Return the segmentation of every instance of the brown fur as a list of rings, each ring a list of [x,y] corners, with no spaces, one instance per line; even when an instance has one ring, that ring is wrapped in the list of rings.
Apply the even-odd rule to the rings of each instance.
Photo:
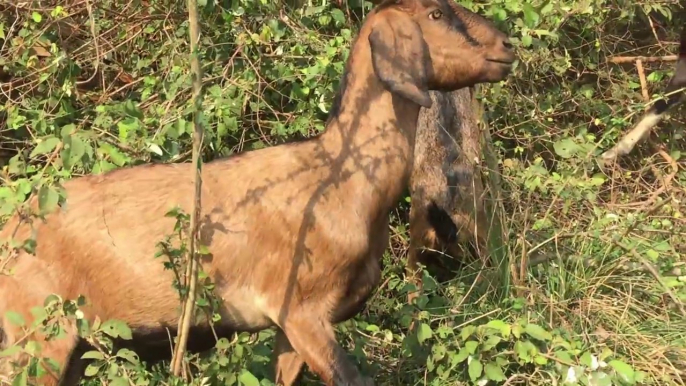
[[[453,257],[464,256],[463,244],[473,239],[478,255],[486,256],[488,222],[483,204],[484,189],[479,173],[477,163],[481,155],[481,133],[478,125],[477,104],[473,88],[464,88],[453,92],[431,92],[433,106],[420,110],[416,138],[414,167],[410,182],[411,202],[409,234],[411,239],[407,268],[407,276],[420,290],[422,285],[419,264],[426,265],[441,252]],[[418,295],[419,291],[410,293],[408,299],[410,303]]]
[[[380,259],[388,244],[389,211],[395,206],[410,177],[416,128],[420,105],[430,106],[429,89],[453,90],[478,83],[501,81],[510,71],[513,58],[506,36],[485,20],[443,0],[397,0],[380,4],[366,19],[351,50],[341,88],[323,134],[309,140],[249,152],[204,164],[203,171],[201,238],[212,254],[202,263],[223,302],[221,327],[223,334],[277,327],[276,368],[277,384],[292,385],[305,362],[327,385],[368,385],[374,383],[361,375],[335,340],[333,324],[349,319],[360,311],[380,280]],[[143,359],[163,357],[169,343],[164,339],[166,326],[173,331],[178,319],[178,298],[172,286],[172,276],[154,256],[156,243],[172,230],[174,220],[163,215],[176,204],[190,213],[193,199],[192,167],[189,163],[139,166],[71,180],[63,184],[68,193],[65,206],[35,225],[38,246],[35,256],[22,254],[10,264],[14,275],[0,277],[0,315],[12,309],[30,320],[30,308],[41,303],[50,292],[71,299],[83,294],[89,303],[82,309],[87,318],[120,319],[132,326],[135,342]],[[78,337],[69,329],[66,339],[43,342],[42,353],[65,365],[76,348]],[[15,216],[7,223],[0,236],[6,239],[18,226],[17,239],[27,239],[33,230]],[[198,350],[213,346],[199,325],[189,340]],[[16,343],[22,334],[2,318],[6,346]],[[68,383],[77,380],[81,365],[68,367]],[[428,17],[438,7],[445,15],[437,21]],[[49,377],[40,384],[55,385],[56,381]],[[452,8],[457,11],[465,23],[460,25]]]

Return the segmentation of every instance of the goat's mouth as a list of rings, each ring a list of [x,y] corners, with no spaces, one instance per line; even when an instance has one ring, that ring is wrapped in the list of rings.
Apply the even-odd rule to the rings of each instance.
[[[488,58],[490,59],[486,59],[487,61],[499,64],[508,66],[512,66],[514,62],[514,59],[494,59]]]

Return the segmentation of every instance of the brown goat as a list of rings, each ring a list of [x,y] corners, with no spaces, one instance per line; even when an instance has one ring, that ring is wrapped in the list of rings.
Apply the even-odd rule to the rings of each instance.
[[[203,168],[201,239],[212,255],[203,261],[203,269],[216,284],[215,293],[223,300],[219,325],[223,336],[235,331],[257,331],[276,326],[276,382],[292,386],[305,363],[328,385],[373,385],[372,380],[362,376],[335,339],[333,325],[357,315],[379,283],[381,258],[389,243],[389,214],[408,184],[412,168],[415,134],[420,106],[430,107],[432,103],[428,90],[454,90],[479,83],[500,81],[508,75],[515,56],[506,36],[485,19],[448,0],[398,0],[381,3],[367,16],[353,45],[325,132],[308,140],[248,152],[207,163]],[[30,308],[41,304],[51,292],[72,299],[82,294],[88,302],[82,309],[86,318],[117,319],[126,322],[134,332],[133,344],[143,360],[156,360],[170,353],[165,329],[175,332],[178,318],[178,297],[171,285],[173,276],[155,256],[157,242],[173,229],[174,220],[164,214],[176,204],[189,213],[193,202],[191,163],[138,166],[70,180],[63,185],[67,192],[66,204],[33,228],[14,215],[0,234],[6,240],[17,227],[16,239],[25,240],[35,231],[37,239],[36,256],[23,253],[9,263],[14,273],[0,277],[0,308],[5,347],[22,339],[21,332],[6,319],[5,311],[12,310],[30,320]],[[42,353],[63,365],[63,383],[73,384],[79,375],[75,352],[79,339],[72,327],[64,339],[42,341]],[[205,334],[207,329],[199,324],[192,329],[189,344],[195,352],[215,345]],[[46,375],[40,384],[55,385],[58,381]]]
[[[665,116],[669,110],[682,102],[686,99],[686,91],[678,91],[686,86],[686,25],[684,25],[681,32],[679,54],[676,66],[675,71],[666,88],[665,94],[670,94],[665,99],[661,99],[655,102],[643,115],[634,128],[624,135],[619,142],[609,150],[600,155],[602,160],[612,160],[630,153],[638,142],[645,138],[648,134]]]
[[[420,109],[417,129],[414,166],[410,182],[411,203],[409,232],[410,236],[410,247],[407,266],[407,275],[418,288],[417,292],[410,293],[407,299],[411,302],[418,295],[422,286],[421,276],[418,271],[419,264],[427,265],[439,253],[446,253],[452,257],[464,256],[460,245],[473,240],[478,255],[486,256],[486,234],[488,225],[483,200],[484,189],[477,167],[481,152],[481,133],[478,124],[478,106],[473,87],[450,92],[431,91],[432,107]]]

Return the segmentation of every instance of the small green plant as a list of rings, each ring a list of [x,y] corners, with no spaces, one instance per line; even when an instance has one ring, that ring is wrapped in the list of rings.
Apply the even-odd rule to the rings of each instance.
[[[470,324],[458,330],[440,326],[433,330],[426,322],[421,324],[417,332],[417,339],[420,344],[430,344],[430,354],[426,359],[427,370],[436,376],[435,381],[449,381],[455,377],[467,379],[474,385],[484,385],[491,381],[499,383],[528,374],[535,368],[547,382],[570,385],[615,385],[640,383],[644,378],[644,374],[619,359],[612,359],[613,353],[606,349],[596,353],[579,340],[573,338],[566,332],[556,330],[550,331],[538,324],[528,322],[522,319],[509,323],[499,319],[494,319],[486,323],[478,325]]]

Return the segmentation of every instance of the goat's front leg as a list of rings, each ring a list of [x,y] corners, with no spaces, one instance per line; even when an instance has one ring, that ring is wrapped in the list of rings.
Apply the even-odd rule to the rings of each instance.
[[[304,310],[292,310],[292,316],[288,317],[282,328],[290,344],[314,373],[318,375],[327,386],[374,386],[374,382],[369,378],[363,376],[351,361],[347,357],[346,353],[336,341],[333,326],[329,321]],[[291,371],[288,375],[293,376]]]
[[[294,350],[282,329],[278,329],[275,339],[274,355],[276,363],[276,377],[275,381],[276,385],[290,386],[294,385],[301,374],[301,371],[304,364],[303,358]]]

